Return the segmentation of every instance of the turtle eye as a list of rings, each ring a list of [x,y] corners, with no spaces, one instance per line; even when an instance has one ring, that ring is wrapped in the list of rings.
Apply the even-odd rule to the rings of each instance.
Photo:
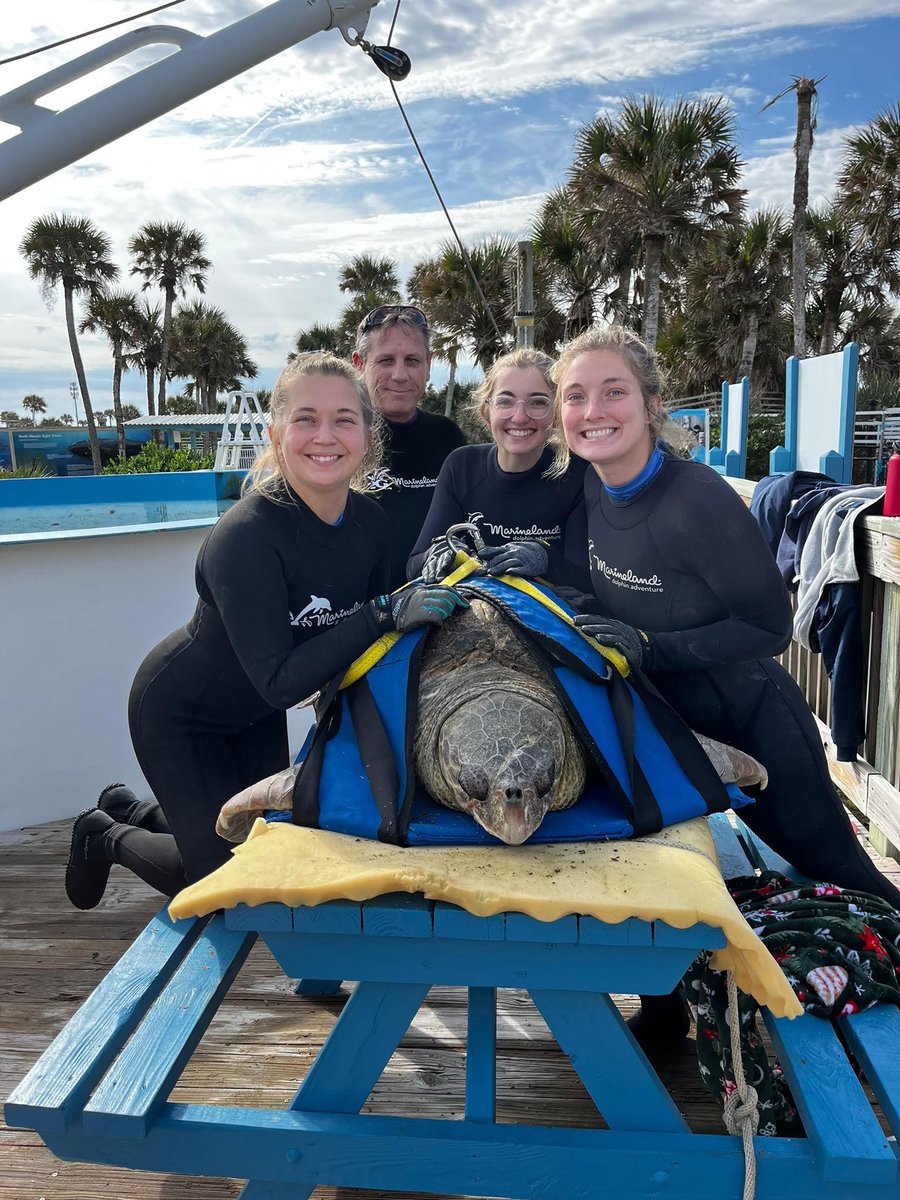
[[[482,768],[464,764],[460,769],[458,776],[459,785],[465,794],[477,800],[486,800],[489,788],[489,782],[487,774]]]

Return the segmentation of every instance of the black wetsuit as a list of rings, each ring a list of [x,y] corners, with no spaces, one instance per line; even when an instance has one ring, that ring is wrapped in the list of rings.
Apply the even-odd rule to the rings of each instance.
[[[766,843],[810,877],[872,892],[897,905],[900,895],[860,848],[832,782],[817,727],[799,687],[771,657],[784,651],[791,638],[791,614],[783,579],[756,523],[735,491],[707,466],[670,457],[644,490],[626,505],[613,501],[592,469],[585,476],[588,546],[594,596],[575,603],[586,611],[598,611],[646,631],[651,639],[643,667],[656,687],[694,730],[750,753],[766,766],[770,782],[741,816]]]
[[[219,520],[202,546],[195,571],[199,602],[191,621],[152,650],[138,671],[129,699],[129,722],[137,758],[173,832],[189,883],[225,862],[231,849],[213,830],[221,804],[237,792],[290,764],[285,711],[319,689],[382,634],[367,600],[387,591],[389,541],[386,517],[372,501],[351,492],[340,524],[327,525],[293,494],[278,504],[257,493],[242,499]],[[116,840],[115,859],[147,878],[139,863],[125,861],[125,838]]]
[[[442,466],[429,511],[407,565],[407,577],[414,578],[419,574],[431,541],[458,522],[475,522],[486,545],[496,546],[515,541],[540,540],[550,545],[552,556],[561,555],[566,531],[576,509],[582,509],[584,504],[583,483],[586,464],[575,457],[564,476],[555,480],[543,477],[553,460],[553,451],[548,446],[535,466],[523,472],[506,472],[499,467],[497,447],[491,443],[455,449]]]
[[[413,419],[405,423],[386,421],[386,455],[385,466],[367,479],[372,495],[379,503],[390,521],[390,565],[389,590],[393,591],[406,581],[406,564],[427,515],[441,467],[451,451],[466,444],[466,439],[457,425],[446,417],[418,409]]]

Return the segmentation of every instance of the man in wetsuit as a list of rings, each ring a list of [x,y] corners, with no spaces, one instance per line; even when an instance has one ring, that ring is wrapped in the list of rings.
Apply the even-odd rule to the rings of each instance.
[[[367,480],[372,494],[389,518],[391,545],[389,589],[397,589],[406,581],[406,564],[428,512],[440,469],[449,453],[467,441],[455,422],[419,408],[429,376],[431,358],[427,318],[419,308],[403,305],[383,305],[371,311],[359,325],[353,363],[362,372],[374,406],[385,419],[386,435],[384,466]]]

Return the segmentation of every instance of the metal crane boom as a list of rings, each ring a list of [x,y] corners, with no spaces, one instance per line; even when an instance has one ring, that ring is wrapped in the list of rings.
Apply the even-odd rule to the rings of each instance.
[[[0,144],[0,200],[12,195],[129,132],[320,31],[338,27],[347,43],[357,45],[365,31],[370,12],[380,0],[279,0],[206,37],[172,26],[149,26],[132,31],[0,97],[0,120],[18,126],[21,132]],[[178,51],[59,112],[36,103],[38,99],[141,47],[158,44],[176,44]]]

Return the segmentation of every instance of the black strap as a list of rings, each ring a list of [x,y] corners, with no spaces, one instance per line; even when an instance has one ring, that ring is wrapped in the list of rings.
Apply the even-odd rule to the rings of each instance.
[[[361,758],[380,819],[378,841],[399,844],[398,819],[399,777],[393,751],[367,679],[363,677],[347,689],[348,708]]]
[[[316,706],[316,726],[312,742],[295,780],[292,801],[292,823],[313,828],[319,828],[319,797],[321,774],[326,742],[338,730],[340,717],[339,688],[343,675],[336,675],[328,684],[321,694]]]
[[[690,781],[700,794],[706,806],[707,813],[722,812],[731,808],[731,800],[723,783],[692,730],[669,704],[646,676],[639,672],[633,672],[629,677],[629,682],[646,707],[651,719]]]
[[[635,728],[633,701],[630,691],[618,671],[613,670],[608,681],[610,706],[619,734],[631,790],[632,811],[632,823],[635,838],[660,831],[664,823],[661,809],[641,767],[634,757],[634,746]]]

